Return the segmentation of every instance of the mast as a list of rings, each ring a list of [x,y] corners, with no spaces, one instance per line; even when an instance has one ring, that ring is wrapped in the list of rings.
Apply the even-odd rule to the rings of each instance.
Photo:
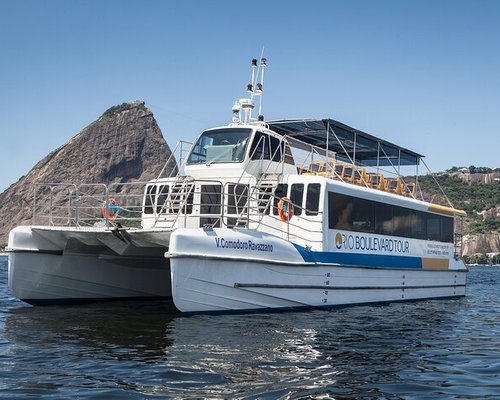
[[[252,59],[251,64],[252,73],[251,74],[251,82],[247,86],[246,92],[251,96],[248,98],[242,98],[236,101],[235,102],[232,108],[233,115],[232,122],[234,124],[244,123],[261,122],[265,121],[262,113],[263,105],[262,107],[264,76],[264,72],[267,65],[267,59],[261,56],[260,61],[260,64],[256,58]],[[254,108],[254,97],[258,97],[259,104],[258,105],[258,115],[257,119],[252,117],[252,111]]]

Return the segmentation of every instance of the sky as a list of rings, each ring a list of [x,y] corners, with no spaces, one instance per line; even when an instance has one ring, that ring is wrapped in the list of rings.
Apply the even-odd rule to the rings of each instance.
[[[39,160],[74,136],[111,106],[134,100],[142,100],[153,112],[168,144],[173,149],[178,140],[194,140],[202,130],[230,122],[233,102],[245,95],[244,91],[251,78],[250,59],[259,57],[264,46],[267,59],[263,113],[266,119],[329,117],[422,154],[431,171],[441,171],[454,166],[500,167],[500,1],[471,0],[365,1],[196,1],[0,0],[0,192],[26,174]]]

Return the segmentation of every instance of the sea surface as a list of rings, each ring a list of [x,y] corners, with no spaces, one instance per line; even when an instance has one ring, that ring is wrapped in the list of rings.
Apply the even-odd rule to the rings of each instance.
[[[328,399],[372,399],[476,399],[500,398],[500,267],[471,267],[468,279],[468,296],[457,300],[437,300],[374,306],[361,306],[318,311],[211,316],[205,315],[187,317],[174,314],[161,303],[112,303],[83,306],[31,307],[13,298],[7,286],[7,257],[0,257],[0,397],[8,399],[135,399],[166,398]]]

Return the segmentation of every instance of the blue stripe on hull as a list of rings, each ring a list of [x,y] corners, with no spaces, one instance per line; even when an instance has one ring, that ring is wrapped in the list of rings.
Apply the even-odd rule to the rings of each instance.
[[[362,266],[367,267],[393,268],[422,269],[422,260],[420,257],[402,256],[352,253],[338,252],[330,252],[310,251],[295,244],[294,245],[306,262],[329,263],[336,263],[344,265]]]

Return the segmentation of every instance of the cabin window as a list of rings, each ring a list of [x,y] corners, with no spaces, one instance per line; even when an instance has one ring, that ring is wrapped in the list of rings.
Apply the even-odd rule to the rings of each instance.
[[[185,214],[192,214],[193,204],[194,184],[177,183],[172,185],[170,189],[170,193],[166,195],[169,201],[168,208],[168,213],[173,214],[177,214],[182,211]]]
[[[287,196],[288,188],[288,184],[278,184],[275,191],[274,195],[273,208],[273,213],[274,215],[278,215],[278,211],[277,206],[281,198]]]
[[[269,160],[270,158],[269,136],[265,134],[260,132],[256,132],[250,151],[252,160],[262,160],[260,159]]]
[[[249,185],[239,184],[228,184],[228,214],[240,214],[246,212],[246,208],[248,197]]]
[[[393,206],[388,204],[382,203],[376,203],[374,212],[375,220],[375,233],[387,235],[392,235],[394,231],[393,222]]]
[[[184,210],[183,210],[185,214],[192,214],[193,206],[194,188],[194,184],[187,184],[185,188],[185,193],[188,193],[185,203]]]
[[[433,214],[429,214],[427,218],[427,236],[429,240],[439,240],[440,238],[441,224],[441,218],[439,215]]]
[[[349,230],[353,230],[352,222],[352,218],[353,198],[339,193],[329,192],[328,196],[329,206],[329,228],[334,229]]]
[[[397,236],[407,237],[411,237],[411,210],[397,206],[393,206],[394,222],[393,220],[394,228],[394,235]]]
[[[426,214],[420,211],[413,211],[411,214],[411,237],[417,239],[427,239],[426,225]],[[447,241],[446,239],[442,241]]]
[[[365,232],[370,233],[374,231],[374,211],[373,202],[365,199],[357,198],[353,198],[352,217],[352,225],[354,230],[360,232]]]
[[[213,163],[243,162],[248,139],[252,131],[251,129],[240,128],[238,129],[222,129],[206,131],[199,137],[192,150],[188,158],[187,162],[188,166],[192,164]]]
[[[270,205],[270,201],[272,194],[273,189],[273,185],[271,184],[264,184],[259,187],[258,195],[257,193],[258,209],[259,213],[264,214],[262,213],[269,214]]]
[[[418,239],[425,239],[453,243],[453,229],[454,222],[453,218],[374,201],[364,199],[333,192],[328,192],[328,220],[330,229],[337,229],[380,234]]]
[[[220,185],[201,185],[200,198],[200,214],[221,214],[221,204],[222,196],[221,190],[222,186]]]
[[[290,195],[290,199],[294,207],[294,215],[298,215],[297,216],[302,214],[302,206],[304,190],[304,184],[292,184],[291,186]]]
[[[146,189],[145,203],[144,208],[144,214],[153,214],[154,210],[154,206],[156,194],[157,187],[154,185],[148,185]]]
[[[158,189],[158,193],[157,202],[156,212],[159,214],[161,212],[166,213],[167,211],[167,206],[166,202],[168,197],[169,187],[168,185],[160,185]]]
[[[453,242],[454,240],[454,219],[451,217],[441,217],[441,223],[442,221],[441,229],[442,241],[449,242]]]
[[[307,191],[306,203],[306,207],[305,214],[311,216],[318,215],[319,206],[320,190],[322,185],[315,183],[313,184],[308,184]]]

